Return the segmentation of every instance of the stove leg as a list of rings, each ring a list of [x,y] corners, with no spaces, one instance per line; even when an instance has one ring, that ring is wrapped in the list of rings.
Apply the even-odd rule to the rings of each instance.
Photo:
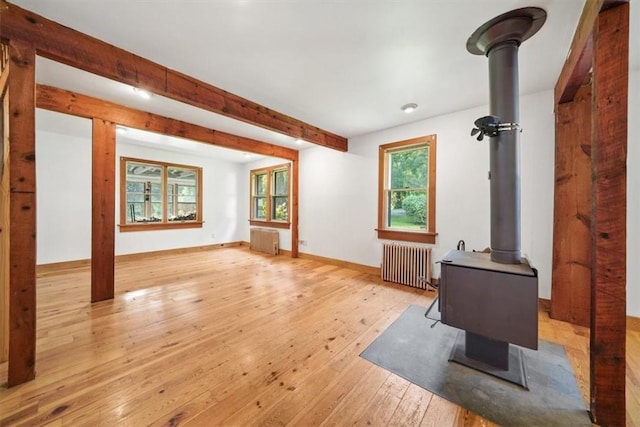
[[[505,370],[509,370],[509,343],[492,339],[466,331],[465,334],[465,356],[472,359],[485,363],[499,369]]]
[[[505,342],[495,340],[466,331],[460,331],[449,356],[449,361],[454,362],[523,387],[528,390],[526,368],[522,350],[518,347]]]

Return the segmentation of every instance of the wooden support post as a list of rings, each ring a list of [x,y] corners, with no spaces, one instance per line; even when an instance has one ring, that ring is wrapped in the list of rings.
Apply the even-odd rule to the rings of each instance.
[[[9,188],[9,170],[8,166],[9,158],[9,100],[7,95],[8,83],[8,46],[0,43],[0,163],[0,288],[0,363],[8,361],[9,335],[9,264],[9,209],[10,195]]]
[[[115,226],[115,123],[93,118],[92,143],[92,241],[91,266],[91,301],[95,302],[114,298]]]
[[[9,252],[2,255],[9,257],[9,334],[8,385],[12,387],[35,378],[36,306],[36,175],[35,150],[35,49],[31,46],[12,41],[9,46],[9,82],[8,86],[9,130],[9,161],[7,166],[9,170]]]
[[[292,161],[291,176],[291,213],[291,256],[293,258],[297,258],[299,251],[299,232],[298,228],[299,202],[299,163],[298,154],[296,151],[296,158]]]
[[[555,143],[556,147],[555,160],[554,225],[552,279],[551,318],[566,321],[586,327],[590,325],[591,276],[591,250],[592,246],[591,233],[591,132],[592,98],[591,84],[581,86],[573,100],[556,106]]]
[[[593,203],[592,236],[594,242],[591,305],[590,371],[591,375],[591,413],[594,422],[600,425],[620,426],[625,425],[625,367],[626,309],[626,175],[627,139],[629,12],[629,3],[624,3],[600,12],[594,31],[593,96],[592,144],[593,180]]]

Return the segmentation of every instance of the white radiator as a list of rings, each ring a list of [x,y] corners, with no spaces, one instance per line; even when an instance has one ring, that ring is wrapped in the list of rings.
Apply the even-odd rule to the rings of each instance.
[[[421,289],[427,289],[427,285],[431,280],[431,248],[427,247],[403,245],[394,243],[389,244],[383,244],[383,255],[381,272],[382,280],[402,284]]]
[[[256,228],[250,228],[250,249],[274,255],[277,255],[279,250],[279,239],[278,241],[279,233],[275,230]]]

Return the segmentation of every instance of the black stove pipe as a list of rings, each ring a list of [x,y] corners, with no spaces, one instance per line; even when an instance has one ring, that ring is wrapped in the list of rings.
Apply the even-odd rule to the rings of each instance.
[[[521,43],[537,32],[546,20],[546,12],[542,9],[531,7],[511,11],[492,19],[476,30],[467,42],[467,49],[470,53],[487,56],[489,64],[490,102],[490,115],[500,122],[490,135],[490,196],[491,218],[491,260],[503,264],[519,264],[521,260],[521,223],[519,113],[518,50]]]
[[[491,260],[499,263],[516,264],[521,262],[521,210],[519,129],[500,131],[497,136],[490,138],[490,169],[491,173],[490,186],[491,232]],[[500,117],[502,122],[519,123],[518,45],[517,41],[507,41],[493,47],[488,53],[490,92],[490,115]]]

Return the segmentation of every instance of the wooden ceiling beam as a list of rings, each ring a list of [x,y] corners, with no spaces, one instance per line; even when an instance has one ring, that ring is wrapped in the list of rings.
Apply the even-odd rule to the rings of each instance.
[[[293,161],[298,159],[298,151],[284,147],[234,135],[151,113],[138,110],[103,100],[61,89],[44,85],[36,85],[36,107],[48,110],[90,119],[97,118],[109,121],[129,127],[197,141],[225,148],[286,159]]]
[[[181,73],[175,71],[83,33],[59,24],[32,12],[2,0],[0,0],[0,38],[7,40],[19,40],[35,47],[38,54],[67,65],[136,87],[222,115],[241,121],[323,146],[341,151],[348,151],[347,139],[268,108]]]
[[[579,89],[585,81],[592,67],[593,59],[593,47],[592,34],[599,12],[621,3],[627,3],[629,0],[588,0],[585,4],[566,60],[554,90],[555,104],[559,104],[572,101]]]

